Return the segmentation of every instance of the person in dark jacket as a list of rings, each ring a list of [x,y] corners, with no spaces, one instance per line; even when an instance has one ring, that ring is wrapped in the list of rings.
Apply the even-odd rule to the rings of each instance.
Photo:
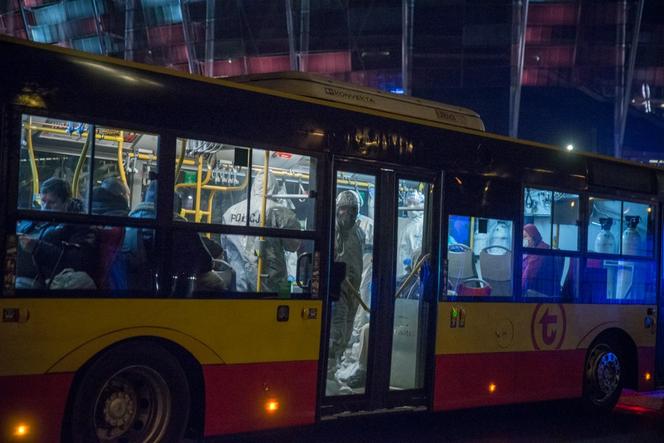
[[[18,243],[17,268],[17,288],[35,288],[48,287],[49,281],[64,269],[69,268],[90,274],[94,272],[96,235],[88,226],[60,223],[29,221],[20,221],[17,230]],[[60,178],[52,177],[42,183],[40,189],[42,210],[51,211],[66,212],[70,206],[72,201],[71,190],[69,184]]]
[[[223,284],[216,275],[212,275],[213,265],[212,257],[200,236],[197,232],[183,230],[175,232],[172,241],[172,259],[171,263],[174,285],[173,290],[180,295],[190,295],[191,291],[198,290],[212,290],[221,289]],[[143,228],[127,228],[123,249],[127,262],[129,275],[133,275],[132,281],[137,282],[153,281],[149,277],[155,275],[157,262],[154,240],[154,231]],[[143,202],[130,212],[129,217],[146,218],[156,218],[157,180],[152,180],[145,193]],[[181,205],[181,200],[176,193],[174,204],[174,220],[185,221],[178,215]],[[183,287],[188,280],[196,281],[195,287],[187,288]]]
[[[106,289],[120,290],[127,289],[127,267],[123,255],[119,253],[125,232],[124,228],[119,226],[95,226],[99,245],[99,266],[95,276],[101,288]],[[125,184],[117,178],[110,177],[102,181],[101,185],[94,188],[92,192],[91,213],[95,215],[101,215],[113,217],[126,217],[129,213],[129,192]]]
[[[100,215],[119,216],[127,216],[129,213],[128,191],[122,182],[115,178],[106,178],[100,186],[94,188],[92,194],[92,214]]]

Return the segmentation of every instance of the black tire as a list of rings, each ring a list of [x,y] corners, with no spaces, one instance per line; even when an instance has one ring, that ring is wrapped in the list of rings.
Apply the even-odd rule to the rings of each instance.
[[[188,420],[190,403],[189,387],[184,371],[174,356],[158,344],[140,343],[126,343],[113,347],[99,356],[85,372],[73,397],[71,416],[71,441],[75,443],[129,443],[178,442],[182,441]]]
[[[589,350],[585,361],[584,372],[583,401],[586,408],[592,412],[607,412],[613,409],[619,398],[623,388],[626,371],[624,354],[619,345],[609,340],[603,340],[593,344]]]

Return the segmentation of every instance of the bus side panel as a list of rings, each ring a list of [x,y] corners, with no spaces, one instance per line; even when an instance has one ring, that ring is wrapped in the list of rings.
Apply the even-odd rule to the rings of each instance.
[[[0,441],[9,441],[17,426],[24,425],[29,428],[29,441],[42,442],[56,442],[60,440],[62,421],[69,390],[74,377],[74,373],[59,373],[57,374],[13,376],[6,376],[0,377],[0,415],[4,420],[0,425],[2,429]]]
[[[515,373],[517,380],[515,384],[515,402],[521,402],[540,401],[578,397],[582,396],[584,363],[587,349],[571,349],[568,350],[523,352],[517,355],[517,365]]]
[[[298,361],[290,362],[223,365],[204,365],[204,373],[206,389],[205,436],[254,431],[272,428],[310,424],[315,421],[316,396],[318,361]],[[267,402],[275,402],[277,409],[270,411]]]
[[[436,361],[434,391],[434,410],[444,410],[486,405],[506,404],[512,401],[515,379],[513,369],[514,353],[503,353],[436,355]],[[489,391],[493,385],[493,392]]]
[[[639,368],[638,369],[639,378],[638,391],[649,391],[655,389],[655,376],[656,354],[656,347],[638,347],[637,351]],[[649,372],[650,377],[645,376]]]
[[[639,390],[652,388],[655,337],[652,328],[644,326],[644,318],[652,307],[647,305],[530,303],[441,302],[438,308],[438,325],[436,345],[436,371],[434,381],[434,409],[450,409],[510,403],[578,397],[582,395],[584,364],[588,348],[599,335],[606,331],[628,337],[635,346]]]
[[[585,350],[573,350],[569,351],[525,352],[512,352],[477,354],[437,355],[436,364],[434,410],[444,410],[513,403],[576,397],[581,395],[581,383]]]

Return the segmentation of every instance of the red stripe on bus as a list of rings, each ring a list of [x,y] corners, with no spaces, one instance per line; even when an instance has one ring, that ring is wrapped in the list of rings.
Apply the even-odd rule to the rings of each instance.
[[[481,406],[576,397],[580,396],[582,391],[582,373],[586,350],[529,352],[441,355],[436,355],[436,365],[434,393],[434,410],[444,410],[466,408]]]
[[[204,366],[204,375],[206,388],[205,429],[206,436],[259,430],[315,423],[318,361],[300,361],[298,362],[286,362],[228,365],[212,365]],[[276,401],[279,408],[270,413],[266,408],[267,401]]]
[[[639,369],[638,375],[639,379],[638,388],[639,391],[649,391],[655,389],[655,365],[656,351],[655,347],[640,347],[637,351],[638,355]],[[649,374],[649,377],[646,375]]]
[[[27,425],[30,431],[30,441],[47,442],[60,442],[61,427],[69,390],[74,376],[73,372],[56,374],[13,376],[6,376],[0,377],[0,423],[2,427],[1,441],[10,435],[16,427],[21,424]]]

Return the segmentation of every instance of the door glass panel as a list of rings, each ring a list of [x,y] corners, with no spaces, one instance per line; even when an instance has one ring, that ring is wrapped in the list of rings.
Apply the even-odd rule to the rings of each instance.
[[[398,206],[397,217],[396,257],[393,336],[391,359],[390,390],[417,389],[423,387],[425,357],[425,329],[427,314],[427,304],[423,302],[423,293],[430,276],[430,247],[429,243],[430,221],[428,207],[430,191],[430,184],[411,180],[400,180],[396,197]]]
[[[326,381],[326,395],[330,396],[356,394],[363,394],[366,388],[367,360],[368,355],[373,257],[375,176],[339,171],[337,175],[335,223],[334,261],[344,263],[346,267],[346,272],[337,294],[331,295],[339,298],[331,304],[331,319]]]

